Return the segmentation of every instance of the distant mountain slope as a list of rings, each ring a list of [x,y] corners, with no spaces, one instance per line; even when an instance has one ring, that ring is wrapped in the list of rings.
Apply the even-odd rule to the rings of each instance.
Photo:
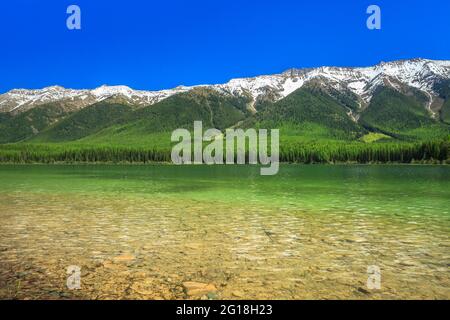
[[[175,95],[164,100],[152,106],[139,109],[127,115],[119,120],[116,124],[102,130],[97,133],[82,139],[83,142],[96,143],[117,143],[121,144],[142,142],[144,145],[150,141],[156,142],[154,138],[163,136],[167,145],[170,145],[170,135],[172,131],[178,128],[183,128],[192,129],[195,121],[202,121],[205,128],[212,128],[225,129],[246,118],[251,113],[247,110],[248,104],[248,100],[244,98],[225,95],[209,89],[203,88],[197,88],[188,92]]]
[[[279,127],[286,134],[297,137],[353,140],[371,132],[383,137],[410,140],[423,140],[447,135],[450,122],[450,61],[438,61],[422,59],[412,59],[378,64],[372,67],[360,68],[328,67],[304,69],[292,69],[281,74],[232,80],[225,84],[190,87],[181,86],[174,89],[158,91],[140,91],[124,86],[102,87],[92,90],[74,90],[55,86],[37,90],[16,89],[0,96],[0,143],[25,141],[36,142],[58,142],[83,140],[98,143],[133,140],[138,142],[141,137],[169,132],[180,127],[190,128],[195,120],[202,120],[205,127],[224,128],[249,125]],[[373,137],[360,141],[373,141]]]
[[[71,113],[64,108],[57,104],[52,103],[38,106],[25,112],[21,113],[16,116],[8,115],[9,116],[3,115],[0,119],[0,143],[6,143],[22,141],[30,138],[67,116],[67,115]]]
[[[133,112],[133,108],[129,105],[125,104],[111,103],[106,101],[102,101],[81,110],[69,116],[52,126],[51,126],[31,139],[31,141],[38,142],[50,142],[73,141],[95,133],[113,124],[127,115]]]
[[[331,95],[321,87],[316,85],[307,85],[297,90],[285,98],[273,104],[254,116],[245,126],[254,126],[264,128],[282,128],[285,134],[291,135],[292,134],[314,137],[346,139],[356,139],[364,134],[365,130],[348,116],[347,106]]]
[[[136,111],[135,117],[139,123],[141,128],[149,132],[171,131],[177,128],[190,128],[195,120],[202,120],[205,127],[224,129],[245,118],[250,113],[247,109],[249,101],[244,97],[238,97],[222,94],[210,89],[204,88],[197,88],[189,92],[175,95],[156,104]]]
[[[443,80],[439,82],[436,83],[435,87],[435,91],[438,92],[440,100],[437,104],[441,103],[440,114],[441,120],[447,123],[448,124],[450,124],[450,79],[446,80]]]
[[[450,99],[447,99],[443,105],[441,112],[441,117],[442,121],[448,124],[450,124]]]
[[[388,87],[380,87],[374,94],[369,106],[361,113],[360,123],[370,130],[378,131],[398,138],[428,138],[436,136],[444,136],[450,133],[447,126],[441,124],[430,116],[429,112],[424,106],[424,97],[420,94],[413,94],[407,95],[403,94],[398,91]]]

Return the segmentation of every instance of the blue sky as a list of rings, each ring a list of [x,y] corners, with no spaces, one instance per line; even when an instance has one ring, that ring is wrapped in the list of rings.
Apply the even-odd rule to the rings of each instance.
[[[136,89],[155,90],[174,87],[181,84],[188,85],[226,82],[232,78],[278,73],[292,67],[309,67],[325,65],[346,66],[363,66],[389,60],[418,57],[437,59],[450,59],[450,0],[369,0],[326,1],[278,0],[171,0],[160,1],[146,0],[109,1],[99,0],[2,0],[0,6],[0,93],[15,88],[39,88],[56,84],[72,88],[91,88],[106,84],[112,85],[123,84]],[[66,8],[72,4],[80,5],[82,13],[82,30],[73,31],[66,29]],[[366,8],[371,4],[380,5],[382,12],[382,29],[374,31],[366,29]]]

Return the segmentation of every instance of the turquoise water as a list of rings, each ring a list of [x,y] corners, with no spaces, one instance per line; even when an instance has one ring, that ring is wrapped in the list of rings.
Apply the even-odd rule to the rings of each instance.
[[[88,166],[2,165],[0,169],[1,269],[2,297],[33,298],[55,297],[171,299],[193,298],[182,284],[187,281],[206,283],[215,287],[212,298],[284,298],[288,299],[321,298],[449,298],[450,166],[325,166],[282,165],[277,176],[259,176],[259,168],[250,166],[126,166],[102,165]],[[65,288],[66,265],[81,265],[85,273],[82,278],[83,288],[75,291]],[[368,265],[378,265],[382,271],[382,287],[378,290],[366,289]]]

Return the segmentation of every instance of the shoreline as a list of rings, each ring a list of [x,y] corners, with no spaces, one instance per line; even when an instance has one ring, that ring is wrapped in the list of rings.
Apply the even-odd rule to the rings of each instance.
[[[159,165],[179,167],[184,166],[184,167],[203,166],[211,167],[224,166],[241,166],[262,167],[265,165],[258,164],[254,165],[250,164],[216,164],[212,165],[204,164],[187,164],[179,165],[169,162],[155,162],[150,162],[51,162],[47,163],[43,162],[0,162],[0,166],[13,165],[53,165],[57,166],[72,165],[101,165],[118,166],[122,165],[137,166],[150,166]],[[369,162],[365,163],[355,162],[325,162],[307,163],[297,162],[280,162],[279,165],[294,165],[315,166],[319,165],[328,166],[357,166],[355,165],[364,166],[388,166],[392,165],[397,166],[450,166],[450,159],[447,160],[442,162],[426,161],[417,161],[412,163],[396,162]]]

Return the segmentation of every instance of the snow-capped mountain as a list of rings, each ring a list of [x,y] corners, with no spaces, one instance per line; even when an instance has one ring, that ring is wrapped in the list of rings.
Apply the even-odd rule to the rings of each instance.
[[[58,86],[53,86],[38,90],[14,89],[0,96],[0,112],[10,112],[19,113],[30,109],[36,106],[48,103],[59,102],[75,109],[80,109],[97,102],[116,96],[123,98],[130,103],[140,106],[150,105],[160,101],[174,94],[184,92],[190,90],[190,88],[181,86],[170,90],[154,91],[146,91],[134,90],[126,86],[104,86],[91,90],[80,90],[68,89]]]
[[[356,95],[361,98],[362,102],[368,103],[370,100],[375,89],[380,85],[390,85],[396,89],[396,83],[400,83],[423,91],[433,97],[438,96],[434,89],[434,85],[439,81],[443,79],[450,79],[450,61],[441,61],[421,59],[397,61],[387,63],[383,62],[373,67],[358,68],[344,67],[324,67],[308,69],[292,69],[278,75],[241,79],[234,79],[226,84],[214,86],[214,87],[230,93],[239,94],[248,94],[255,100],[270,92],[274,93],[278,99],[284,98],[310,81],[314,79],[320,79],[338,90],[348,89]]]
[[[381,85],[390,86],[398,90],[403,86],[412,87],[424,92],[429,98],[429,108],[438,94],[435,88],[436,84],[443,80],[450,79],[450,61],[417,59],[389,62],[384,62],[372,67],[357,68],[347,67],[326,67],[302,69],[292,69],[280,74],[238,79],[234,79],[224,84],[188,87],[182,86],[173,89],[158,91],[150,91],[134,90],[126,86],[104,86],[91,90],[79,90],[67,89],[57,86],[49,87],[39,90],[14,89],[0,96],[0,112],[8,112],[19,113],[40,105],[53,102],[58,102],[69,106],[73,108],[80,109],[97,102],[113,97],[120,97],[133,104],[139,106],[151,105],[175,94],[185,92],[197,87],[206,87],[225,94],[244,95],[252,100],[253,104],[261,99],[280,100],[314,79],[337,90],[347,90],[353,93],[358,99],[361,106],[367,105],[377,87]]]

